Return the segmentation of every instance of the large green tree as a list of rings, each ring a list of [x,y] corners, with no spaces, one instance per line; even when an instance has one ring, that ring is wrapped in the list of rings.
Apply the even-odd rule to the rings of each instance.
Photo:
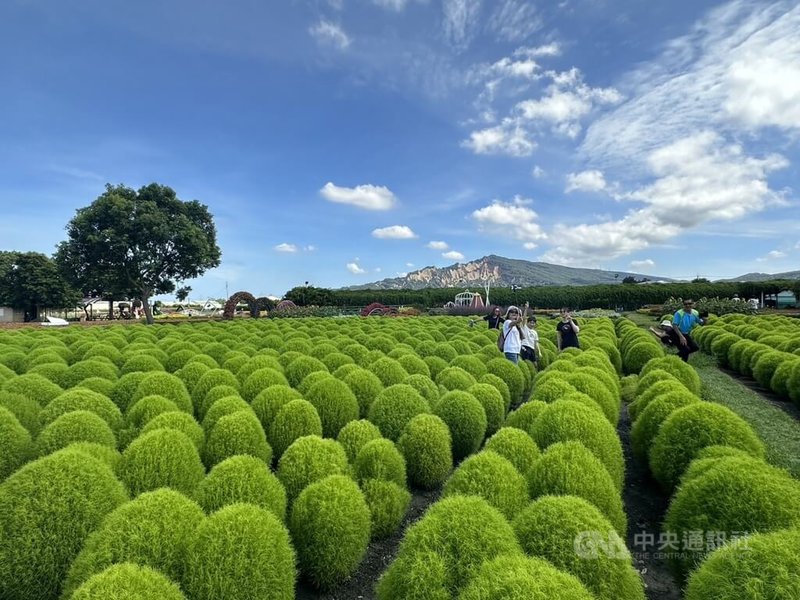
[[[106,191],[87,207],[79,209],[67,227],[68,239],[58,245],[56,260],[67,277],[83,291],[105,296],[121,295],[140,298],[143,302],[148,324],[153,322],[149,301],[150,296],[174,291],[176,282],[197,277],[220,264],[221,253],[216,241],[216,229],[208,207],[195,200],[182,202],[171,188],[153,183],[136,191],[123,185],[106,185]]]
[[[35,318],[41,308],[63,308],[76,306],[81,294],[73,289],[61,275],[55,262],[44,254],[33,252],[14,252],[0,252],[0,305],[24,310],[30,318]]]

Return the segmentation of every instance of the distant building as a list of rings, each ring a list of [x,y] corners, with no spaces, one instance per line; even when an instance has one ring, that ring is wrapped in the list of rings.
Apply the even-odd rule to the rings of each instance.
[[[20,309],[16,309],[11,307],[0,307],[0,323],[21,323],[25,321],[25,311]]]

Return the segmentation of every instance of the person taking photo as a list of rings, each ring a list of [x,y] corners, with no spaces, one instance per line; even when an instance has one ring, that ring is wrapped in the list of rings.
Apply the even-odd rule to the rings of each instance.
[[[558,350],[562,352],[565,348],[572,347],[580,348],[578,336],[580,329],[573,319],[570,312],[569,308],[563,307],[560,312],[561,319],[556,327],[557,337],[557,342]]]

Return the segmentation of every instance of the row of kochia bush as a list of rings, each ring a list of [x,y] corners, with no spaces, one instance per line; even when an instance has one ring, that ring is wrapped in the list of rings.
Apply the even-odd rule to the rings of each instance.
[[[509,409],[531,393],[534,372],[527,363],[516,367],[496,352],[494,331],[469,329],[465,320],[448,318],[410,321],[312,320],[288,324],[256,322],[156,328],[114,326],[82,330],[5,332],[0,339],[0,490],[0,596],[19,598],[104,598],[136,592],[151,597],[228,598],[251,597],[293,598],[297,564],[305,577],[322,588],[331,587],[354,572],[372,538],[389,535],[400,526],[410,500],[408,487],[437,488],[449,477],[454,463],[474,454],[489,436],[496,451],[481,453],[477,466],[488,457],[505,468],[527,473],[529,464],[510,467],[501,450],[504,443],[516,447],[522,434],[531,461],[540,451],[528,434],[502,425],[527,426],[539,401],[507,417]],[[600,455],[614,476],[583,446],[564,448],[600,466],[616,529],[625,531],[621,503],[612,499],[621,485],[622,465],[617,443]],[[606,373],[599,396],[618,405],[616,369],[601,350],[579,362],[586,375],[601,355]],[[596,418],[602,411],[578,396],[562,410]],[[554,327],[542,326],[543,366],[555,358]],[[621,357],[613,352],[608,323],[595,343],[607,346],[621,369]],[[573,390],[591,391],[576,371]],[[560,404],[549,419],[560,420]],[[592,343],[591,327],[586,329],[586,344]],[[600,421],[613,433],[605,413]],[[508,457],[519,462],[515,449]]]
[[[694,368],[673,355],[649,361],[638,375],[625,379],[626,396],[633,400],[628,407],[632,422],[631,439],[634,455],[649,464],[653,476],[672,497],[662,531],[676,544],[668,549],[678,581],[685,586],[685,599],[690,600],[731,600],[743,598],[791,598],[800,595],[800,562],[796,550],[800,535],[800,484],[786,472],[766,463],[764,446],[749,424],[726,407],[701,400],[701,381]],[[620,321],[618,329],[622,337],[636,328],[631,324]],[[698,332],[698,339],[704,339],[713,326]]]
[[[748,316],[732,314],[719,318],[706,327],[701,328],[694,334],[701,349],[715,357],[720,365],[752,378],[781,397],[789,399],[800,405],[800,320],[781,316]]]

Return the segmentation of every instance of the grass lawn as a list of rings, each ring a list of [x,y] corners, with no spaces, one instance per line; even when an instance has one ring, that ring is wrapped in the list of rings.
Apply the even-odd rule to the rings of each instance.
[[[800,421],[773,405],[759,394],[718,369],[713,358],[699,352],[692,356],[690,362],[696,369],[703,383],[702,394],[703,399],[725,405],[750,423],[765,444],[767,452],[766,459],[772,464],[789,470],[794,477],[800,478]]]

